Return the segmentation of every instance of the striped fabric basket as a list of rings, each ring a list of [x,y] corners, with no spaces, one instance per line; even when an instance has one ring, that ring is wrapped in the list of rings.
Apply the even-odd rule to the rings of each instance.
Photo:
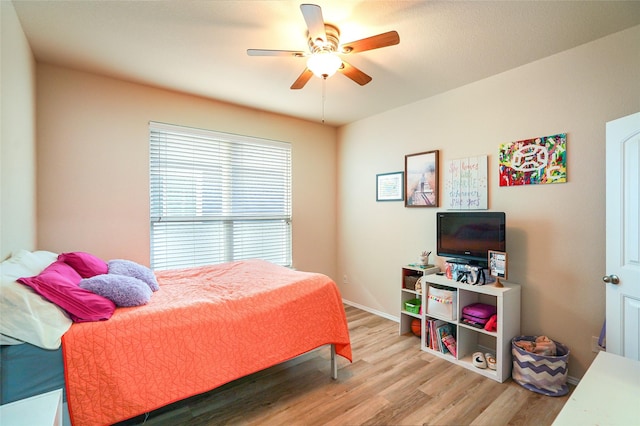
[[[512,375],[513,380],[527,389],[548,396],[562,396],[568,393],[568,387],[566,384],[568,372],[568,359],[570,351],[565,345],[555,341],[557,356],[545,356],[532,353],[524,350],[514,343],[522,340],[535,341],[536,336],[519,336],[512,339],[513,370]]]

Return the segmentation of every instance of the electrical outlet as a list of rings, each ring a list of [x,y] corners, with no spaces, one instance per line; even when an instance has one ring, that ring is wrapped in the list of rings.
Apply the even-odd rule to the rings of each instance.
[[[591,339],[591,350],[596,353],[605,349],[598,345],[598,342],[599,338],[596,336],[592,336]]]
[[[345,274],[343,276],[343,284],[347,284],[349,283],[348,276],[349,275]]]

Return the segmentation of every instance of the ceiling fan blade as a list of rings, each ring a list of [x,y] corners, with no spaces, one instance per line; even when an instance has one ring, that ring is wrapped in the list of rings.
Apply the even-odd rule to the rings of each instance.
[[[311,71],[307,68],[305,68],[305,69],[300,75],[290,88],[294,90],[301,89],[303,88],[313,75],[312,71]]]
[[[308,28],[310,38],[313,40],[321,39],[323,43],[326,42],[327,38],[325,30],[325,26],[322,13],[320,6],[312,4],[301,4],[300,8]]]
[[[351,65],[345,61],[343,61],[343,66],[337,70],[358,84],[362,86],[366,85],[368,83],[373,79],[371,77],[355,67]]]
[[[389,46],[399,44],[400,40],[399,35],[396,31],[390,31],[385,33],[380,34],[366,38],[348,43],[342,45],[342,53],[355,53]]]
[[[298,57],[302,57],[306,55],[306,53],[301,51],[279,50],[257,49],[247,49],[247,54],[250,56],[285,56]]]

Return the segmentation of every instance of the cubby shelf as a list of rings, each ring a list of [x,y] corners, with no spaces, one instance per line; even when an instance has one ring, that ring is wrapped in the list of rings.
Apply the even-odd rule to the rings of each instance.
[[[424,268],[407,265],[402,268],[401,310],[399,330],[401,334],[411,333],[411,321],[415,318],[420,319],[422,336],[421,340],[421,350],[442,358],[499,382],[503,382],[511,376],[511,339],[520,334],[520,288],[518,284],[502,282],[505,287],[497,287],[493,284],[475,285],[457,282],[436,274],[438,268]],[[428,318],[446,321],[451,324],[456,331],[457,357],[431,349],[425,344],[426,326]],[[497,310],[497,332],[492,332],[470,326],[458,320],[462,317],[462,308],[476,302],[494,305]],[[447,286],[457,293],[457,303],[453,308],[457,315],[455,320],[428,312],[427,295],[429,285]],[[478,351],[483,353],[490,352],[496,356],[496,370],[474,367],[471,356]],[[423,277],[423,288],[420,293],[405,287],[406,277]],[[415,314],[404,310],[405,302],[419,297],[422,302],[420,314]]]

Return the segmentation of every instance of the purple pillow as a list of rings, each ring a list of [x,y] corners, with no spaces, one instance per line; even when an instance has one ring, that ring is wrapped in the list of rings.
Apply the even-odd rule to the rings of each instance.
[[[114,302],[117,307],[129,307],[143,305],[149,302],[152,292],[148,285],[144,282],[136,278],[120,275],[104,274],[81,280],[79,286],[82,288],[104,297]]]
[[[79,287],[78,285],[82,278],[72,267],[61,261],[56,261],[43,270],[39,275],[33,277],[19,278],[17,281],[30,287],[41,296],[65,310],[74,322],[84,322],[110,319],[116,307],[113,302],[101,296]]]
[[[146,283],[149,287],[154,292],[159,290],[159,286],[155,275],[151,269],[130,260],[116,259],[108,261],[108,274],[122,275],[136,278]]]
[[[63,253],[58,256],[58,260],[64,262],[70,266],[83,278],[89,278],[96,275],[107,273],[108,269],[107,263],[101,259],[91,254],[84,252],[71,252],[69,253]]]

